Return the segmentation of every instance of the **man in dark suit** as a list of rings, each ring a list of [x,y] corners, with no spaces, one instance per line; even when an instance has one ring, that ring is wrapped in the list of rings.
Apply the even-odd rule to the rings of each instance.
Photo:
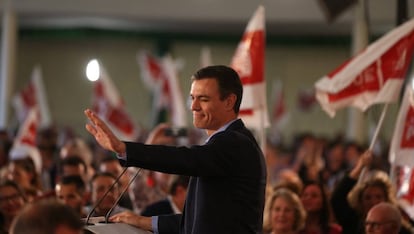
[[[153,203],[148,205],[141,213],[141,215],[148,217],[159,215],[177,214],[181,214],[183,210],[189,181],[189,176],[173,176],[169,186],[168,196],[167,198]]]
[[[122,142],[112,133],[104,122],[89,109],[84,112],[91,122],[86,125],[87,130],[91,133],[103,148],[116,152],[124,166],[136,166],[166,173],[187,175],[191,176],[183,215],[156,216],[149,218],[136,215],[130,212],[121,213],[110,218],[112,222],[125,222],[156,233],[195,233],[199,234],[242,233],[262,233],[262,226],[266,179],[266,169],[263,154],[253,135],[244,125],[238,116],[243,90],[239,76],[234,70],[226,66],[210,66],[201,69],[193,75],[190,93],[194,127],[207,130],[208,139],[204,145],[188,147],[179,147],[159,145],[147,145],[139,143]]]

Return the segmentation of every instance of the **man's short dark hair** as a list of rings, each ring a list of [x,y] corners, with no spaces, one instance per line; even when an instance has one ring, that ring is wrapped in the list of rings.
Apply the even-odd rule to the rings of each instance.
[[[83,225],[78,214],[74,210],[67,206],[55,200],[40,200],[40,201],[32,203],[28,205],[17,215],[12,224],[11,229],[11,234],[24,234],[28,233],[35,234],[55,234],[58,227],[62,225],[70,229],[75,230],[82,230]]]
[[[111,173],[107,172],[98,172],[94,174],[91,179],[89,184],[90,188],[93,188],[93,182],[99,177],[109,177],[115,180],[118,178],[116,177]],[[120,184],[118,183],[117,183],[118,185]]]
[[[71,185],[71,184],[75,185],[77,191],[80,195],[84,194],[84,193],[86,189],[86,185],[84,181],[80,176],[76,175],[68,175],[70,176],[65,176],[61,177],[59,182],[58,183],[58,184],[65,185]]]
[[[69,155],[60,162],[60,172],[63,173],[63,167],[66,166],[74,166],[83,165],[86,174],[88,169],[86,164],[84,160],[78,156],[71,156]]]
[[[243,92],[243,87],[239,76],[237,72],[233,69],[227,66],[221,65],[217,65],[213,66],[208,66],[201,69],[196,72],[192,77],[192,81],[197,80],[207,79],[209,78],[216,79],[219,87],[220,96],[222,100],[226,98],[231,94],[235,94],[237,98],[233,109],[234,109],[235,113],[239,113]]]

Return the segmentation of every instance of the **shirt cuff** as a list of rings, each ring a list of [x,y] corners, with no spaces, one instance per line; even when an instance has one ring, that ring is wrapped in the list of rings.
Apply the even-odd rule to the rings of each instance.
[[[152,218],[151,222],[153,231],[154,234],[159,234],[158,229],[158,216],[154,216],[150,217]]]
[[[126,151],[125,153],[119,154],[117,154],[117,158],[121,160],[127,161],[127,156]]]

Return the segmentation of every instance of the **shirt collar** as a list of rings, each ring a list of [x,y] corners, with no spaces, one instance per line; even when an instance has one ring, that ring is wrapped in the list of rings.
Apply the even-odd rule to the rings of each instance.
[[[205,143],[206,143],[215,135],[220,132],[224,131],[234,122],[238,120],[239,119],[236,119],[232,120],[227,123],[221,127],[215,132],[206,139]]]

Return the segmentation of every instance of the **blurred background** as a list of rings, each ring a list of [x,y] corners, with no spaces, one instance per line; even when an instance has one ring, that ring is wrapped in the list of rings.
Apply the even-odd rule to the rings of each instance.
[[[267,85],[268,111],[272,114],[274,102],[272,84],[276,83],[283,87],[285,110],[288,114],[288,120],[277,134],[281,141],[289,142],[295,134],[311,132],[319,136],[331,137],[350,134],[361,141],[368,142],[382,110],[381,105],[373,107],[361,114],[347,108],[338,112],[334,119],[329,117],[314,98],[314,83],[351,57],[356,40],[354,27],[357,21],[356,12],[358,1],[284,0],[249,1],[245,0],[179,0],[171,1],[153,0],[149,1],[137,0],[74,0],[70,1],[50,0],[5,0],[0,2],[2,43],[1,67],[2,71],[2,128],[17,129],[18,121],[10,101],[12,97],[28,83],[36,66],[41,68],[43,82],[53,124],[59,128],[71,128],[77,135],[86,136],[84,109],[92,106],[93,83],[88,80],[85,73],[88,62],[92,59],[97,59],[109,75],[124,101],[126,110],[136,124],[148,129],[153,128],[153,120],[150,114],[153,105],[151,92],[144,84],[137,58],[138,52],[145,50],[156,56],[171,55],[176,62],[180,86],[186,100],[190,86],[189,78],[200,67],[202,50],[208,48],[212,64],[229,64],[250,18],[259,5],[264,5],[266,26],[265,77]],[[410,19],[414,12],[414,0],[401,1],[393,0],[364,1],[369,42],[374,41],[397,26],[402,16]],[[391,139],[399,103],[390,106],[380,138],[386,141]],[[361,115],[358,121],[362,123],[355,134],[355,115]],[[188,111],[188,126],[191,126],[191,112]]]

